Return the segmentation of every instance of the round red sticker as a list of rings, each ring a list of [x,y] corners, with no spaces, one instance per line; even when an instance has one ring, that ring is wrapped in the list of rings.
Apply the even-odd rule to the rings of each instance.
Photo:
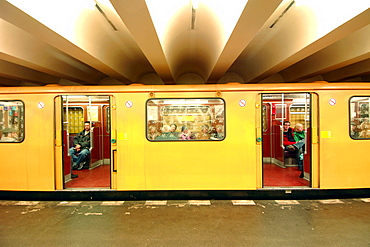
[[[126,101],[126,103],[125,104],[127,108],[131,108],[133,106],[133,102],[131,101]]]
[[[43,109],[45,106],[44,102],[38,102],[38,105],[37,105],[39,109]]]

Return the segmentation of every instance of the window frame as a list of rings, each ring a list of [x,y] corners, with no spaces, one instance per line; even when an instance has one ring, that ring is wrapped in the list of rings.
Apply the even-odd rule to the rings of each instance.
[[[349,122],[349,129],[348,127],[349,133],[348,131],[349,137],[353,140],[370,140],[370,136],[368,133],[367,136],[369,137],[354,137],[352,133],[352,128],[353,122],[356,126],[356,130],[361,129],[357,126],[362,125],[367,119],[367,123],[370,128],[370,100],[370,96],[362,95],[357,95],[355,96],[351,96],[349,99],[349,119],[348,124]],[[352,104],[360,101],[360,98],[367,98],[368,102],[368,104],[367,117],[364,117],[362,118],[358,116],[352,115],[353,111],[352,110]],[[354,122],[354,119],[358,119],[356,120],[360,121],[362,120],[357,120],[360,119],[365,120],[364,122],[358,123]],[[353,101],[354,98],[359,98],[358,101]],[[368,129],[365,130],[370,132],[370,129],[369,127]],[[355,131],[357,132],[361,134],[361,131]],[[356,113],[358,112],[353,112]]]
[[[23,135],[20,135],[17,137],[21,136],[22,138],[21,140],[13,141],[1,141],[1,140],[3,136],[0,139],[0,144],[7,143],[7,144],[12,143],[20,143],[24,142],[25,138],[25,125],[26,105],[23,100],[17,99],[13,99],[15,100],[0,100],[0,104],[2,104],[4,102],[18,102],[22,103],[23,112],[23,116],[21,118],[21,114],[18,115],[18,134],[21,133],[23,133]],[[3,126],[1,131],[5,128]],[[2,135],[3,135],[3,133],[2,131]],[[23,128],[22,126],[23,123]],[[2,107],[4,107],[3,105]]]

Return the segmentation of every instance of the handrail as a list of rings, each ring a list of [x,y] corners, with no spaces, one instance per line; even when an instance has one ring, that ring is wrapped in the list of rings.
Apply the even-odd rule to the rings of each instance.
[[[94,134],[93,136],[94,131],[94,127],[91,127],[90,130],[90,148],[89,149],[91,153],[91,151],[94,147]],[[91,126],[91,123],[90,124]]]
[[[283,127],[280,125],[279,124],[280,129],[280,133],[281,137],[280,135],[281,143],[280,147],[281,146],[284,150],[285,149],[284,144],[283,140],[284,142],[284,134]]]

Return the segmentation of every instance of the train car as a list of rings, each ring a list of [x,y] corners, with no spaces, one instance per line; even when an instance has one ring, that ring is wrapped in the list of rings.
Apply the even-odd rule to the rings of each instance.
[[[370,168],[366,150],[370,150],[370,125],[369,120],[370,86],[366,83],[337,83],[316,82],[310,83],[259,84],[179,85],[174,86],[162,85],[93,86],[63,86],[51,85],[43,87],[0,88],[0,198],[38,198],[52,199],[56,197],[86,199],[118,199],[206,197],[217,198],[262,198],[270,195],[276,198],[291,198],[339,194],[348,197],[357,194],[369,197],[370,181],[368,177]],[[83,130],[85,121],[89,121],[91,128],[91,152],[82,170],[72,170],[72,160],[67,151],[73,146],[74,135]],[[298,156],[284,145],[284,125],[288,120],[291,127],[302,123],[304,136],[304,147]],[[304,165],[302,169],[298,169],[299,162]],[[78,175],[75,179],[71,174]]]

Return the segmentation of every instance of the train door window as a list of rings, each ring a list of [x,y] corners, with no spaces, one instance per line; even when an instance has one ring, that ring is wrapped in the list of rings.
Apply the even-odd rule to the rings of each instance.
[[[263,107],[261,112],[262,136],[263,186],[264,187],[306,186],[310,186],[311,168],[311,156],[310,152],[311,148],[311,112],[310,108],[311,97],[309,93],[287,93],[283,94],[262,94],[262,103]],[[297,145],[288,149],[284,131],[284,127],[289,125],[292,136],[291,144]],[[301,124],[303,131],[295,130],[296,124]],[[293,139],[295,134],[295,137],[302,136],[302,140]],[[289,124],[284,122],[289,120]]]
[[[215,141],[219,141],[224,139],[226,135],[225,130],[225,104],[223,99],[215,98],[207,98],[195,99],[151,99],[147,101],[147,139],[150,141],[175,141],[192,140],[197,141],[202,140]]]
[[[63,118],[67,120],[63,125],[64,130],[68,130],[68,132],[72,134],[76,134],[81,131],[84,127],[84,111],[83,107],[64,107]]]
[[[274,104],[275,108],[275,118],[278,119],[286,119],[286,104],[278,104],[276,103]]]
[[[111,188],[111,165],[110,120],[109,108],[110,106],[110,97],[97,95],[92,96],[84,95],[68,95],[62,97],[63,110],[62,114],[63,128],[63,149],[64,183],[64,188],[70,189],[77,188]],[[79,163],[78,157],[81,155],[74,149],[76,140],[83,134],[86,122],[90,123],[89,142],[90,147],[85,148],[89,151],[85,159]]]
[[[349,126],[350,134],[351,138],[356,139],[369,139],[370,137],[370,120],[369,115],[370,97],[366,96],[365,97],[361,96],[362,97],[355,96],[357,97],[352,97],[350,100],[350,122]]]
[[[4,142],[11,143],[18,143],[24,141],[24,113],[25,115],[24,108],[24,102],[17,100],[11,101],[0,101],[0,143]]]

